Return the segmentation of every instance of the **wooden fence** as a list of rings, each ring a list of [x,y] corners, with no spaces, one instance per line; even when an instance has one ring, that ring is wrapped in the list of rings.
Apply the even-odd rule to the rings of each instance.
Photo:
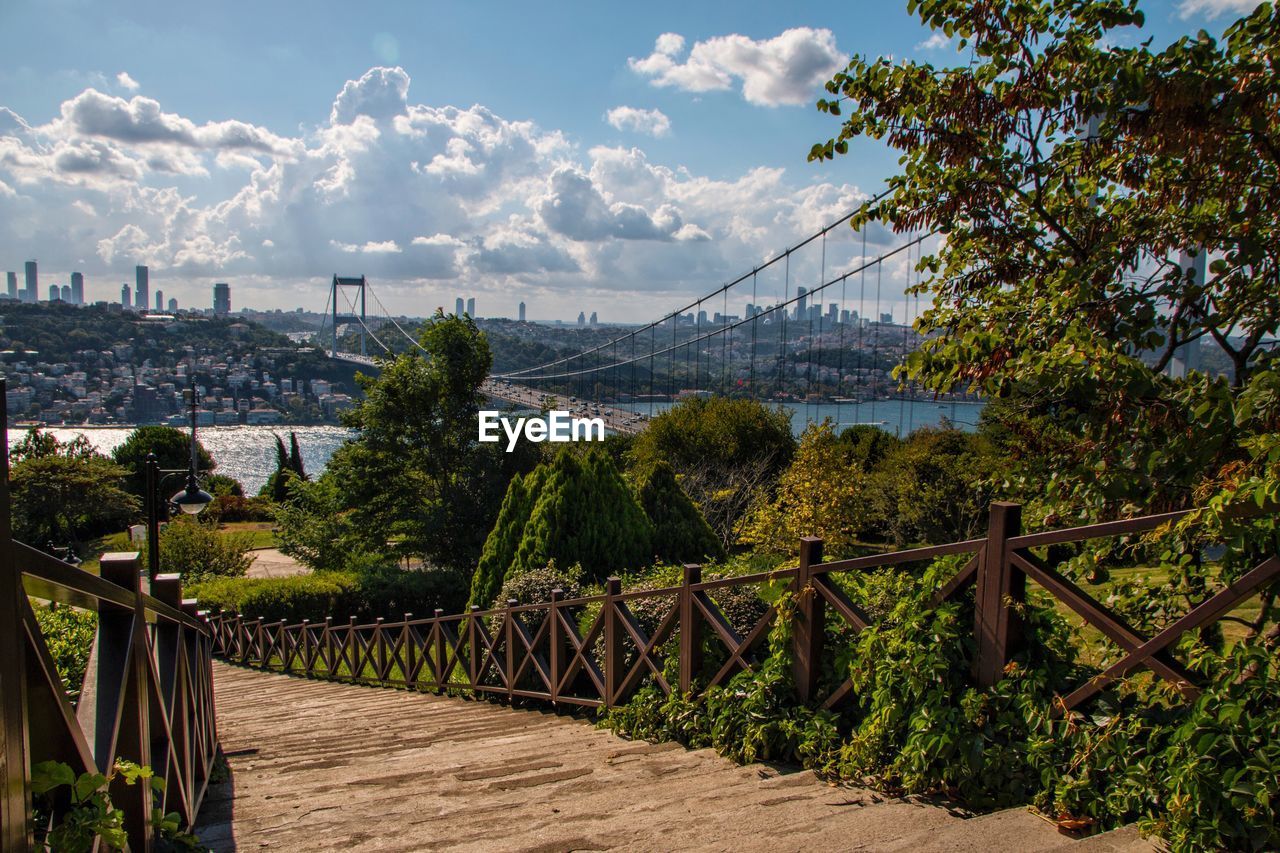
[[[105,554],[98,577],[11,539],[8,512],[0,512],[0,698],[4,719],[0,732],[0,778],[4,779],[0,808],[0,849],[13,852],[35,849],[30,769],[47,759],[67,763],[75,773],[108,772],[119,758],[149,766],[166,785],[155,797],[147,784],[127,786],[117,778],[109,789],[113,805],[122,811],[132,851],[147,851],[153,847],[152,808],[178,813],[185,826],[193,824],[209,781],[217,748],[212,677],[212,638],[208,625],[195,613],[196,601],[182,599],[178,575],[160,575],[146,582],[136,553]],[[77,706],[72,707],[29,598],[94,611],[98,615],[96,640]],[[0,502],[8,509],[7,477],[0,477]]]
[[[764,642],[780,611],[773,605],[752,625],[737,630],[715,600],[716,591],[768,582],[786,582],[793,593],[793,664],[796,689],[801,700],[832,708],[847,697],[853,686],[847,679],[821,696],[828,616],[860,632],[872,619],[833,582],[831,575],[931,560],[946,555],[970,555],[966,564],[935,594],[935,606],[975,584],[974,677],[981,686],[998,682],[1019,641],[1017,603],[1024,600],[1028,577],[1123,649],[1123,658],[1065,697],[1065,708],[1074,708],[1111,682],[1143,666],[1173,684],[1186,697],[1197,695],[1195,680],[1168,651],[1182,634],[1215,622],[1280,575],[1280,559],[1275,554],[1152,637],[1146,637],[1032,552],[1048,546],[1150,531],[1185,517],[1184,512],[1023,535],[1019,505],[994,503],[986,537],[949,544],[823,563],[821,540],[803,538],[798,568],[704,581],[699,566],[686,566],[679,586],[623,593],[618,578],[609,578],[603,595],[567,599],[557,590],[548,602],[522,603],[512,600],[503,608],[420,618],[407,613],[401,621],[268,623],[229,613],[210,614],[215,653],[238,664],[307,676],[426,690],[464,689],[484,694],[545,700],[556,704],[612,707],[623,703],[650,675],[661,690],[688,692],[703,669],[708,651],[723,650],[702,683],[721,686],[738,671],[758,664]],[[663,650],[674,635],[678,683],[668,683]],[[632,610],[643,600],[650,615],[649,633]]]

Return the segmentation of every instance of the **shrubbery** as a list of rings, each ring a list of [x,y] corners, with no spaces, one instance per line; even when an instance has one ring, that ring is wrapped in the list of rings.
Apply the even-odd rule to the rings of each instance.
[[[58,675],[62,681],[69,700],[74,704],[79,698],[96,634],[97,614],[64,606],[40,605],[32,601],[33,610]]]
[[[361,622],[375,618],[400,619],[407,611],[419,617],[431,616],[437,606],[449,613],[458,612],[464,604],[462,579],[452,570],[405,571],[394,566],[357,571],[323,572],[280,578],[220,578],[196,584],[188,591],[206,607],[236,612],[248,618],[260,617],[269,622],[282,620],[293,623],[306,619],[319,622],[330,616],[342,622],[354,615]]]

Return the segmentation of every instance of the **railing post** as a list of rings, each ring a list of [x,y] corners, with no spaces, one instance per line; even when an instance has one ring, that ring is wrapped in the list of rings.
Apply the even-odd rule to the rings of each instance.
[[[416,660],[416,644],[413,640],[412,632],[409,624],[413,616],[411,612],[404,612],[402,620],[401,642],[403,670],[401,674],[403,681],[407,687],[414,687],[418,681],[414,669],[414,664]]]
[[[348,649],[350,677],[354,679],[361,676],[365,668],[365,658],[360,649],[360,644],[356,634],[357,617],[349,615],[348,624],[348,629],[346,637],[346,645]]]
[[[691,692],[693,680],[701,672],[703,664],[702,621],[694,596],[692,585],[702,582],[702,570],[700,565],[686,564],[683,568],[683,577],[678,599],[680,640],[679,641],[679,692],[683,696]]]
[[[801,702],[809,702],[816,694],[820,675],[825,634],[825,602],[815,586],[811,568],[823,562],[823,540],[816,537],[802,537],[800,541],[800,555],[795,587],[796,595],[793,623],[793,675],[797,696]]]
[[[448,648],[445,637],[444,612],[442,608],[435,608],[433,628],[435,664],[434,669],[437,693],[443,693],[446,687],[448,675],[445,671],[446,664],[448,657]]]
[[[269,669],[269,663],[266,652],[267,644],[264,629],[264,617],[260,616],[256,618],[254,634],[256,645],[256,653],[259,663],[260,668],[265,669]]]
[[[480,609],[478,605],[470,605],[467,621],[468,643],[468,672],[470,680],[470,686],[473,690],[478,685],[481,674],[481,661],[482,655],[479,645],[478,637],[477,614]]]
[[[332,630],[333,620],[332,616],[325,616],[322,638],[322,645],[324,653],[326,676],[331,679],[335,677],[335,668],[333,646]]]
[[[560,675],[563,670],[563,653],[562,646],[564,641],[559,616],[560,603],[563,599],[564,593],[562,589],[552,589],[547,617],[550,621],[548,632],[550,646],[549,651],[550,687],[551,701],[557,704],[559,697]]]
[[[515,632],[512,619],[516,618],[516,613],[511,609],[518,605],[518,601],[513,598],[507,600],[503,623],[505,652],[506,684],[508,700],[512,698],[515,685]]]
[[[25,669],[26,651],[25,630],[22,617],[26,595],[21,574],[17,567],[12,537],[9,486],[9,463],[7,436],[7,416],[0,416],[0,438],[5,449],[0,456],[0,850],[26,851],[34,847],[33,825],[28,770],[31,764],[29,752],[27,682]],[[0,396],[6,390],[5,380],[0,377]]]
[[[619,578],[611,576],[606,580],[606,599],[604,603],[605,667],[605,692],[604,703],[606,708],[612,708],[617,698],[623,674],[623,639],[621,635],[622,630],[617,611],[617,597],[621,592],[621,582]]]
[[[375,617],[374,640],[377,680],[381,683],[385,683],[389,674],[387,652],[383,627],[384,617]]]
[[[302,670],[304,674],[309,675],[311,667],[311,659],[310,652],[311,646],[310,623],[309,619],[304,618],[301,622],[300,631],[300,652],[302,660]]]
[[[1021,505],[1008,502],[992,502],[990,509],[988,533],[976,578],[975,621],[976,650],[973,674],[979,686],[988,687],[999,681],[1011,654],[1016,648],[1020,638],[1018,619],[1009,602],[1022,602],[1025,597],[1025,575],[1010,564],[1007,553],[1007,540],[1020,534]]]
[[[100,771],[107,772],[117,759],[126,759],[145,766],[152,765],[150,721],[149,651],[138,552],[104,554],[100,561],[100,577],[131,592],[135,600],[132,610],[100,605],[98,635],[93,657],[94,680],[91,712],[94,757]],[[110,789],[111,803],[122,811],[131,849],[142,851],[151,850],[154,831],[150,821],[152,792],[149,785],[126,786],[118,776]]]

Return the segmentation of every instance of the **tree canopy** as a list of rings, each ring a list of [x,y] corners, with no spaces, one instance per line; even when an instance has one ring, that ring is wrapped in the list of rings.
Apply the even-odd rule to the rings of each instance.
[[[187,470],[190,466],[190,434],[177,428],[153,425],[136,427],[125,440],[112,451],[112,460],[127,471],[126,487],[133,494],[145,499],[145,462],[148,454],[155,454],[160,469]],[[208,471],[216,468],[216,463],[206,449],[197,440],[197,451],[200,471]]]

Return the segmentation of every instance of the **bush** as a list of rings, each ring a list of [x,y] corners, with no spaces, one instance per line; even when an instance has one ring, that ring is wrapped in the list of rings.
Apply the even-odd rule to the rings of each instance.
[[[639,479],[637,493],[641,506],[654,527],[653,552],[659,560],[672,563],[699,563],[709,560],[723,559],[724,551],[721,542],[709,526],[698,508],[678,484],[674,471],[667,462],[659,462],[649,467]]]
[[[275,508],[271,501],[260,497],[248,498],[238,495],[218,495],[202,515],[202,518],[219,523],[263,521],[273,521],[275,517]]]
[[[338,571],[279,578],[219,578],[196,584],[190,591],[205,606],[238,613],[247,618],[261,617],[268,622],[281,621],[296,623],[305,618],[318,623],[331,616],[340,622],[354,616],[361,622],[380,617],[398,621],[407,611],[419,618],[431,616],[437,607],[454,614],[463,606],[464,587],[462,578],[451,570],[439,569],[408,571],[393,567],[382,567],[357,572]]]
[[[33,601],[33,610],[57,672],[63,684],[68,699],[74,704],[79,698],[96,635],[97,615],[93,612],[74,609],[68,606],[40,605]]]
[[[187,583],[213,577],[239,577],[245,575],[252,559],[248,554],[252,544],[251,537],[241,534],[221,534],[215,529],[195,521],[179,518],[166,525],[160,533],[160,559],[162,572],[178,572]],[[143,557],[145,563],[146,553],[144,548]]]

